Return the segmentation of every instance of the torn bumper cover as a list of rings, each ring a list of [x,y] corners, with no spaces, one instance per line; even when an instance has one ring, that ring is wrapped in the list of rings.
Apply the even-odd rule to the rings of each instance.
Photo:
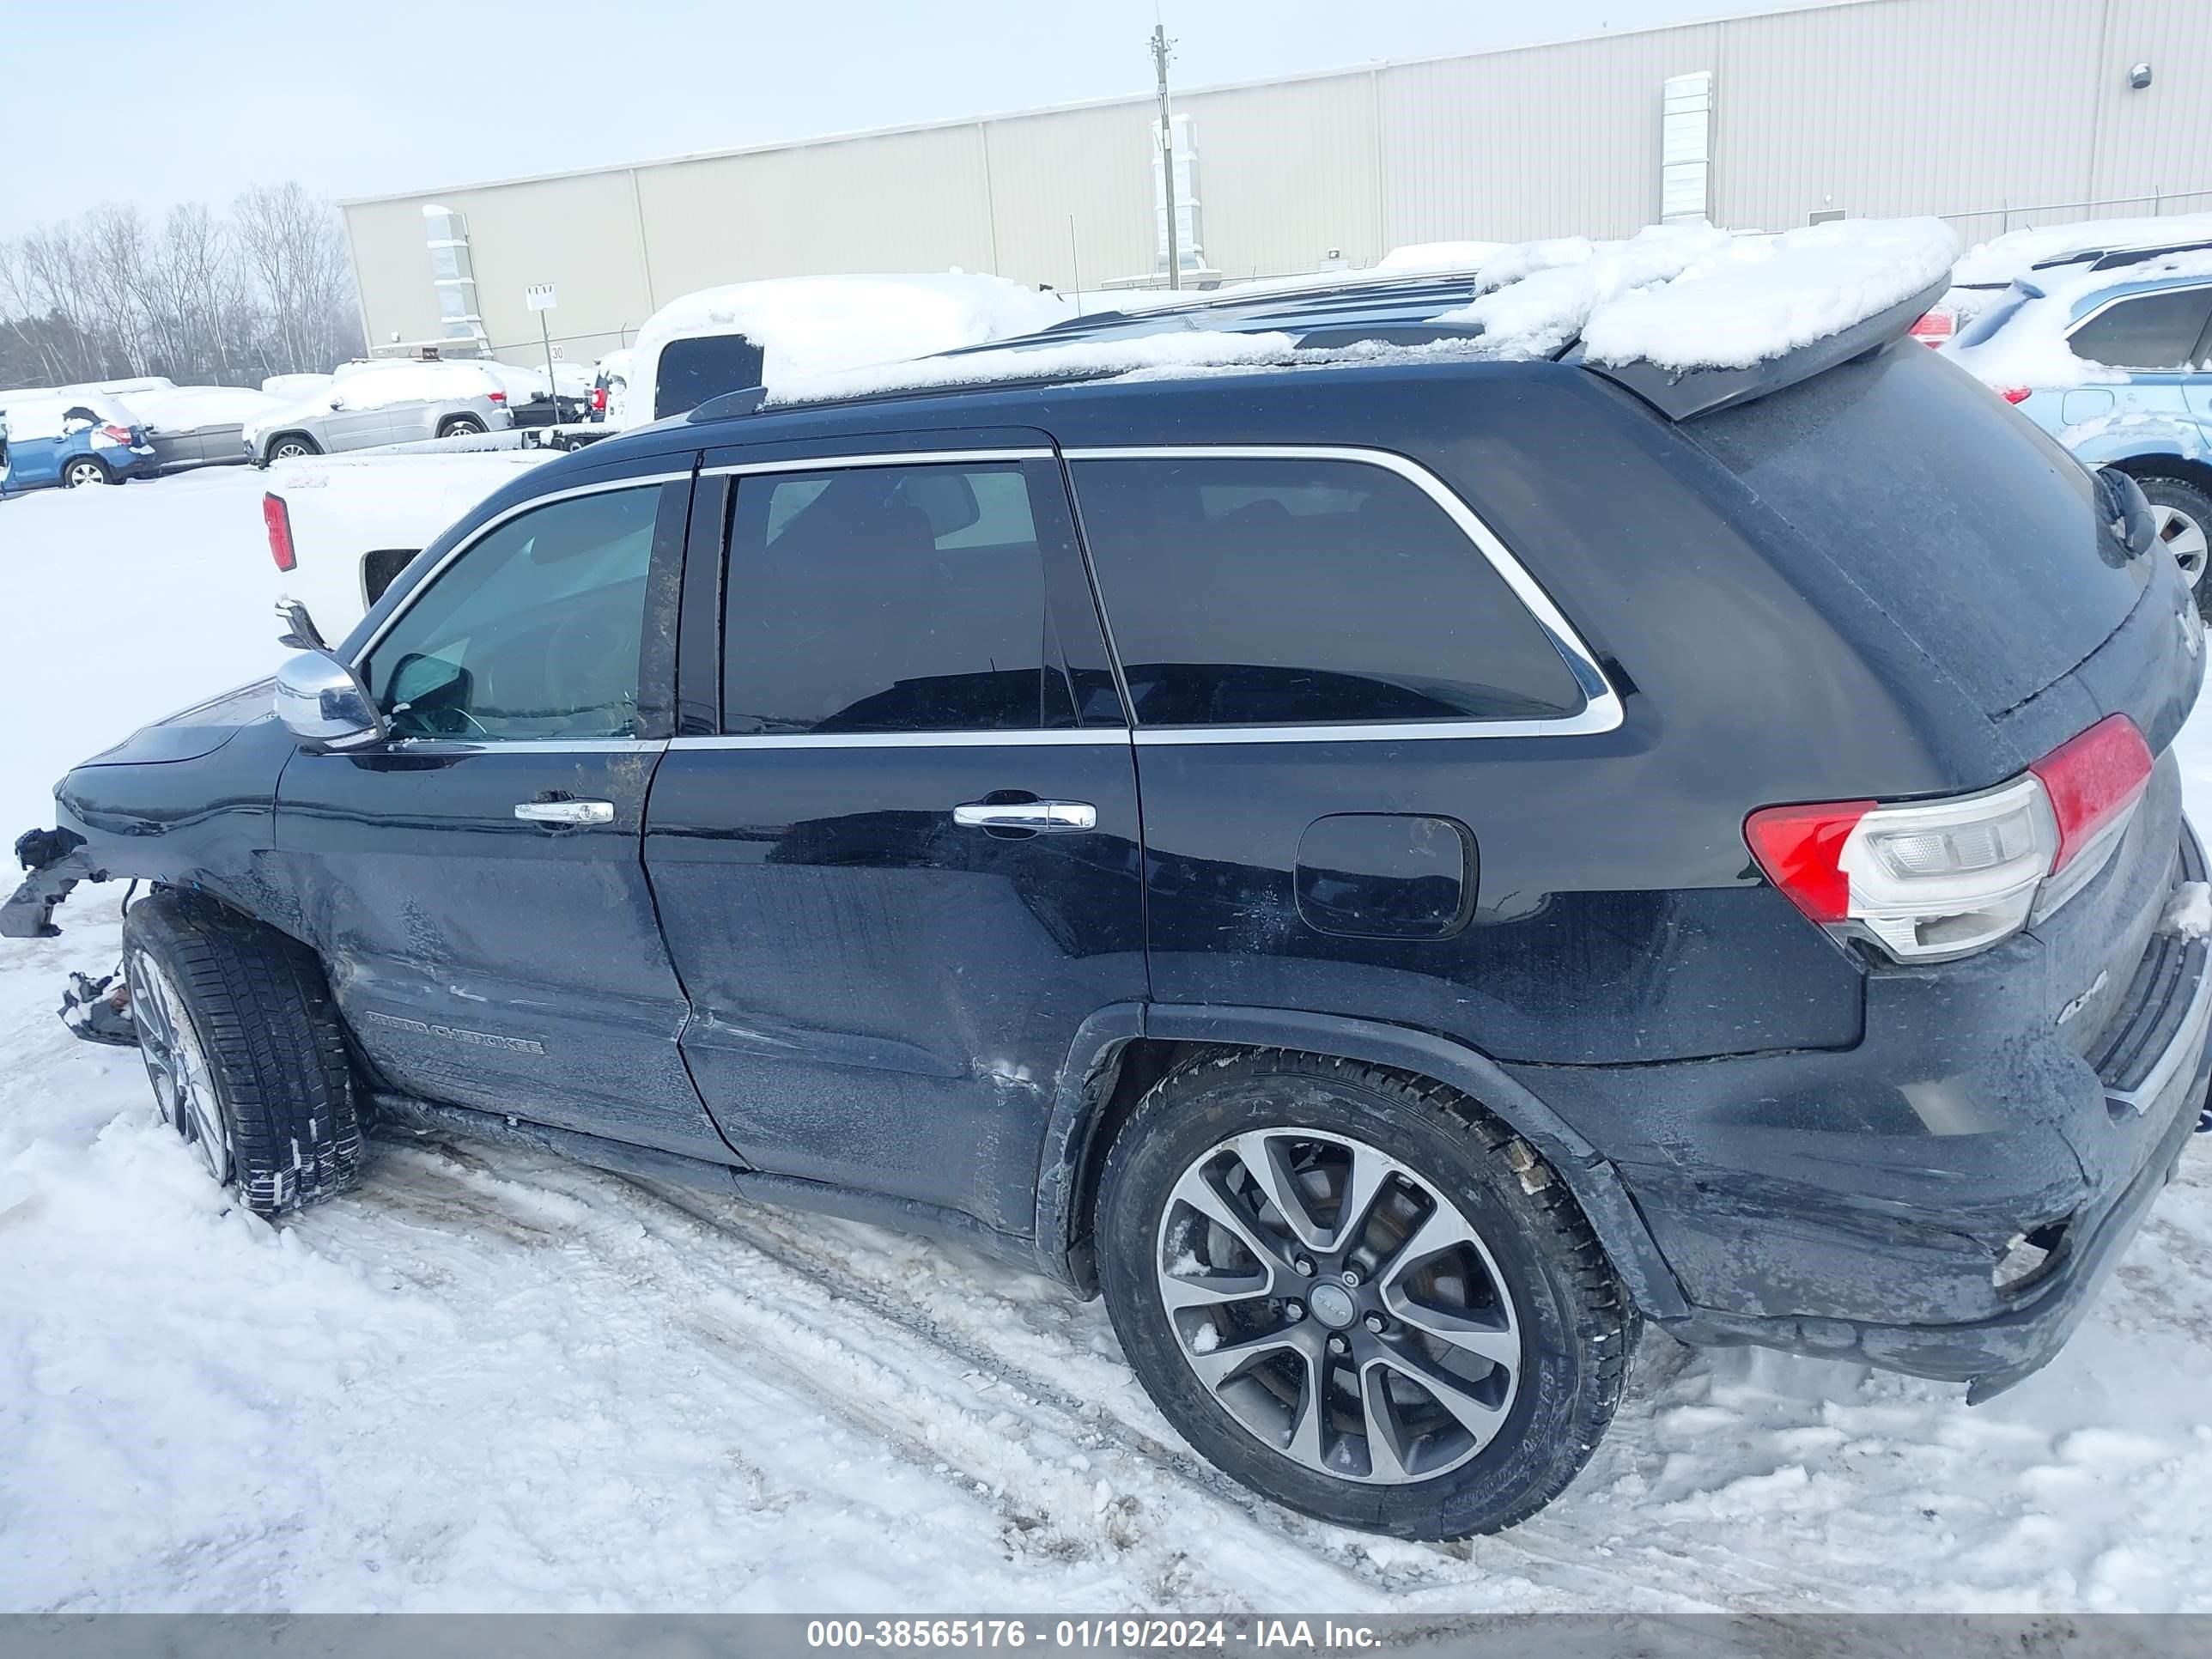
[[[53,909],[65,901],[79,880],[106,881],[107,872],[91,863],[85,839],[67,830],[31,830],[15,841],[15,855],[29,874],[0,908],[0,937],[24,939],[56,937],[61,930],[52,921]]]

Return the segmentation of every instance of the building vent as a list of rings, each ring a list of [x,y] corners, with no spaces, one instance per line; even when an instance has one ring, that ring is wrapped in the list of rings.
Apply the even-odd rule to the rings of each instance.
[[[465,216],[432,203],[422,207],[425,231],[443,339],[469,343],[488,350],[488,337],[482,322],[471,262]]]
[[[1665,223],[1695,222],[1710,219],[1710,170],[1712,105],[1712,72],[1701,71],[1667,79],[1662,83],[1662,118],[1661,165],[1661,218]]]
[[[1198,161],[1192,118],[1181,113],[1172,117],[1177,258],[1182,273],[1210,273],[1203,252],[1203,227]],[[1164,172],[1161,165],[1159,124],[1156,121],[1151,126],[1151,167],[1155,198],[1156,244],[1153,270],[1164,278],[1167,270],[1167,233]]]

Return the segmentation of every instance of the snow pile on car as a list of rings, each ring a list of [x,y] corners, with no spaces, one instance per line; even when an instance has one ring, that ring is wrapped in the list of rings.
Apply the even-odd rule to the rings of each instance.
[[[1993,387],[2052,390],[2125,380],[2128,370],[2105,367],[2074,353],[2065,335],[2091,296],[2129,284],[2177,277],[2212,277],[2212,250],[2166,255],[2114,270],[2097,270],[2089,264],[2041,270],[2015,281],[2010,291],[1942,349],[1961,366]]]
[[[485,397],[503,391],[502,384],[483,367],[465,362],[392,362],[345,365],[331,385],[276,409],[261,413],[244,425],[243,438],[249,447],[281,423],[331,413],[334,397],[343,401],[334,406],[346,410],[368,410],[420,400],[439,401]]]
[[[1443,305],[1431,319],[1443,332],[1462,327],[1466,337],[1411,346],[1300,347],[1285,318],[1255,313],[1243,294],[1191,296],[1192,305],[1167,317],[1127,316],[1119,331],[1000,341],[997,348],[810,377],[767,371],[768,403],[811,402],[1008,381],[1355,362],[1398,351],[1519,360],[1556,356],[1578,341],[1589,361],[1611,365],[1644,362],[1669,371],[1746,368],[1850,329],[1942,283],[1958,250],[1955,236],[1936,219],[1838,222],[1771,235],[1736,236],[1705,225],[1653,227],[1621,241],[1566,237],[1510,245],[1484,260],[1471,279],[1467,303]],[[1220,302],[1217,325],[1209,327],[1208,301]]]
[[[857,275],[773,279],[705,289],[675,300],[649,317],[634,343],[628,417],[633,423],[653,420],[650,396],[635,396],[635,389],[656,385],[660,353],[674,339],[741,334],[763,352],[763,383],[767,386],[953,349],[1048,328],[1078,314],[1063,297],[993,276],[954,272],[933,275]]]
[[[263,392],[238,387],[186,386],[129,393],[123,400],[143,424],[158,430],[185,431],[204,427],[247,423],[279,413],[287,407],[284,399]]]
[[[2014,231],[1975,246],[1957,261],[1953,279],[1960,286],[2002,285],[2029,275],[2037,264],[2089,251],[2124,250],[2212,240],[2212,212],[2162,216],[2081,221]]]

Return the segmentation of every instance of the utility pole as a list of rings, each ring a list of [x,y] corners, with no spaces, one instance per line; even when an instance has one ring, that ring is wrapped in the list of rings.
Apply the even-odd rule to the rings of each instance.
[[[1177,215],[1171,120],[1167,70],[1171,43],[1164,33],[1164,23],[1157,23],[1150,40],[1157,70],[1161,143],[1161,159],[1165,221],[1168,287],[1172,289],[1180,289],[1180,263],[1177,240]]]

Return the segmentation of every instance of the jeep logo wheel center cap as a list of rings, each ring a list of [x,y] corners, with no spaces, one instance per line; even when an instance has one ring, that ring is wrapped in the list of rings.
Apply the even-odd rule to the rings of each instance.
[[[1314,1316],[1332,1328],[1340,1329],[1350,1326],[1357,1317],[1358,1309],[1353,1296],[1347,1291],[1335,1284],[1316,1284],[1310,1293],[1310,1305]]]

